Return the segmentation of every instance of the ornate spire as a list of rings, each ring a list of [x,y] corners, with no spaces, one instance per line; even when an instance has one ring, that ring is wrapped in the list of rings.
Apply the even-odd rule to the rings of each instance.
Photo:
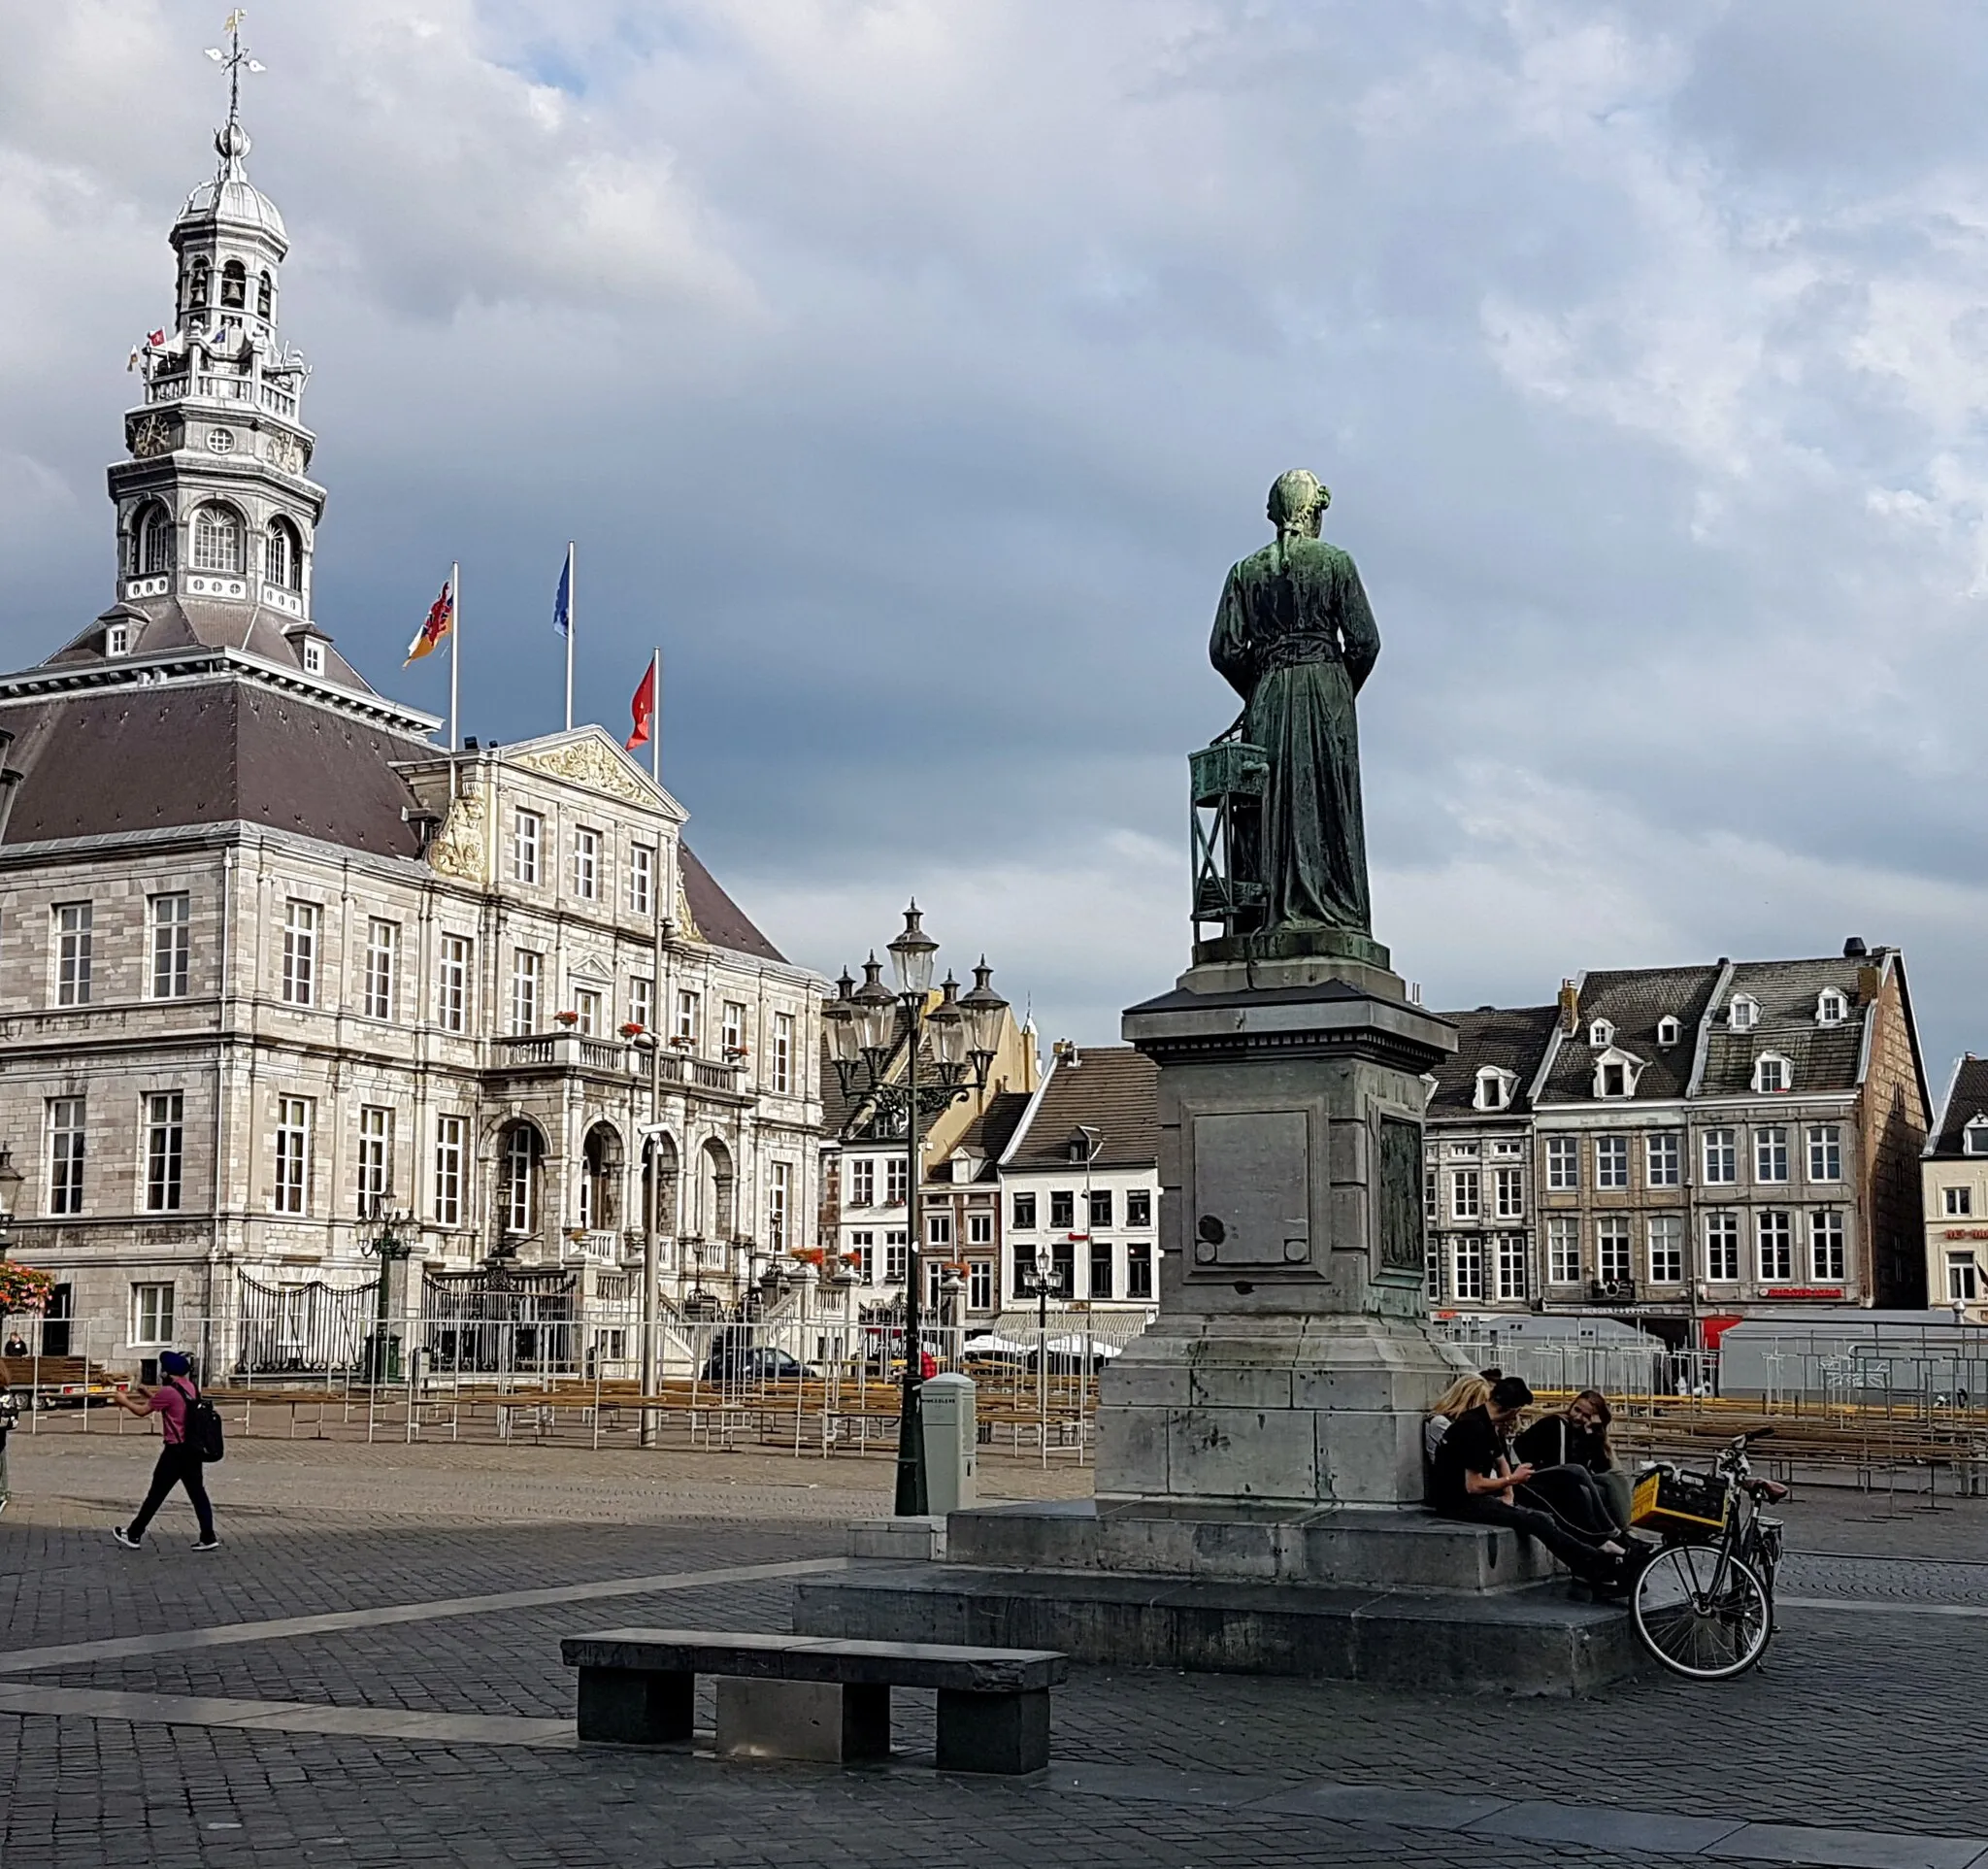
[[[215,147],[221,162],[216,174],[216,189],[228,181],[247,182],[242,163],[251,145],[240,119],[240,80],[243,70],[259,74],[267,68],[249,54],[241,42],[240,29],[247,11],[239,8],[231,11],[223,24],[229,47],[225,51],[215,46],[206,49],[206,56],[226,69],[229,80],[229,105],[227,121],[215,138]]]

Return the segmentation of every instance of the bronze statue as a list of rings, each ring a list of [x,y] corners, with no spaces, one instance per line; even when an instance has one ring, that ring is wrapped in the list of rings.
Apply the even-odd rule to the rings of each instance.
[[[1379,637],[1352,558],[1317,537],[1330,493],[1309,471],[1280,474],[1270,492],[1267,512],[1277,538],[1230,570],[1210,640],[1209,660],[1245,702],[1236,732],[1268,759],[1260,814],[1250,832],[1250,849],[1231,851],[1231,860],[1262,886],[1259,935],[1276,937],[1328,929],[1371,936],[1371,911],[1362,811],[1355,698],[1378,657]]]

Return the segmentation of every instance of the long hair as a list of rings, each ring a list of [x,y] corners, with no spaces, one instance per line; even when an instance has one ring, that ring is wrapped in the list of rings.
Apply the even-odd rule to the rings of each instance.
[[[1612,1464],[1613,1454],[1608,1439],[1607,1431],[1613,1420],[1612,1408],[1606,1395],[1598,1389],[1590,1387],[1579,1391],[1574,1399],[1577,1402],[1587,1402],[1598,1415],[1602,1448],[1605,1455]]]
[[[1467,1375],[1458,1378],[1425,1412],[1431,1416],[1441,1415],[1452,1421],[1473,1408],[1483,1405],[1489,1397],[1491,1385],[1481,1375]]]

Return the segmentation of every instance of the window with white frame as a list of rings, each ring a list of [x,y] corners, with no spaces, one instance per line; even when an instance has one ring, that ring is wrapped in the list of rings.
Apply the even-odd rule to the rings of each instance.
[[[1592,1049],[1604,1050],[1614,1043],[1615,1028],[1609,1020],[1598,1018],[1591,1022],[1589,1033],[1589,1044]]]
[[[1846,1278],[1845,1219],[1841,1211],[1834,1208],[1822,1208],[1811,1211],[1808,1217],[1809,1273],[1816,1284],[1840,1285]]]
[[[1581,1276],[1578,1219],[1574,1215],[1550,1216],[1546,1223],[1547,1278],[1549,1283],[1558,1285],[1577,1285]]]
[[[303,650],[303,664],[305,672],[315,675],[321,675],[324,671],[324,651],[322,643],[315,640],[306,640]]]
[[[1617,1135],[1605,1135],[1594,1138],[1595,1186],[1599,1189],[1626,1189],[1629,1185],[1629,1138]]]
[[[317,935],[319,916],[317,904],[292,898],[286,905],[282,950],[282,997],[287,1003],[302,1006],[314,1005]]]
[[[80,1214],[83,1210],[86,1134],[86,1101],[83,1097],[49,1099],[50,1175],[48,1212],[55,1216]]]
[[[1701,1139],[1702,1180],[1706,1185],[1737,1185],[1737,1132],[1730,1128],[1713,1128],[1704,1132]]]
[[[1682,1035],[1681,1021],[1673,1016],[1667,1015],[1658,1021],[1655,1034],[1657,1046],[1664,1049],[1673,1048],[1680,1043]]]
[[[1452,1170],[1450,1210],[1452,1219],[1460,1221],[1478,1219],[1481,1211],[1479,1171],[1474,1169]]]
[[[849,1162],[848,1179],[848,1206],[867,1208],[876,1206],[876,1177],[874,1160],[856,1159]],[[1026,1200],[1033,1209],[1033,1196],[1016,1196],[1018,1214],[1021,1201]]]
[[[1500,1302],[1523,1302],[1528,1294],[1525,1238],[1520,1234],[1503,1234],[1498,1236],[1496,1252],[1496,1295]]]
[[[1846,996],[1839,990],[1832,988],[1823,991],[1818,998],[1816,1018],[1818,1024],[1826,1026],[1837,1025],[1845,1021],[1848,1010]]]
[[[1971,1155],[1988,1155],[1988,1116],[1976,1116],[1969,1120],[1964,1131],[1964,1152]]]
[[[788,1250],[788,1234],[792,1178],[792,1164],[782,1161],[775,1161],[770,1164],[767,1213],[768,1248],[775,1252],[783,1252]]]
[[[189,988],[190,935],[190,896],[182,892],[157,894],[150,898],[151,959],[150,995],[153,999],[170,999],[187,996]]]
[[[514,1035],[527,1037],[538,1029],[543,955],[537,951],[518,949],[514,951],[511,998],[511,1027]]]
[[[455,1226],[462,1224],[465,1118],[457,1115],[438,1114],[436,1120],[436,1143],[433,1213],[437,1225]]]
[[[1549,1137],[1545,1143],[1546,1184],[1548,1191],[1578,1191],[1578,1139],[1571,1137]]]
[[[244,568],[244,529],[240,516],[230,509],[216,504],[206,504],[196,509],[193,527],[193,570],[241,576]]]
[[[134,1346],[152,1347],[171,1345],[175,1332],[175,1285],[169,1282],[133,1283],[131,1289],[131,1342]]]
[[[361,1218],[381,1218],[391,1208],[392,1171],[393,1111],[387,1106],[364,1105],[358,1110],[357,1212]]]
[[[983,1312],[993,1309],[994,1267],[991,1260],[979,1259],[969,1262],[968,1286],[968,1306],[971,1311]],[[1128,1296],[1137,1295],[1132,1292],[1130,1277],[1128,1283]]]
[[[1793,1230],[1792,1215],[1783,1210],[1762,1209],[1755,1215],[1758,1260],[1758,1276],[1763,1285],[1787,1284],[1794,1278]]]
[[[1597,1067],[1594,1079],[1594,1096],[1603,1099],[1626,1098],[1634,1094],[1636,1071],[1630,1061],[1619,1057],[1604,1057]]]
[[[147,1142],[146,1211],[152,1213],[177,1212],[182,1206],[183,1169],[183,1093],[177,1091],[150,1093],[147,1099]]]
[[[1728,1021],[1731,1029],[1740,1031],[1752,1030],[1757,1025],[1760,1012],[1759,1003],[1750,996],[1742,994],[1734,996],[1729,1005]]]
[[[1949,1218],[1972,1218],[1972,1188],[1968,1185],[1946,1185],[1941,1189],[1943,1216]]]
[[[971,1246],[990,1246],[993,1242],[993,1214],[989,1211],[974,1211],[967,1214],[967,1244]]]
[[[1645,1137],[1645,1182],[1649,1187],[1675,1187],[1681,1185],[1681,1136],[1675,1131],[1655,1131]]]
[[[653,999],[653,982],[646,977],[631,976],[628,985],[627,1021],[648,1031],[652,1024]]]
[[[1483,1239],[1476,1235],[1459,1235],[1453,1239],[1451,1260],[1452,1294],[1458,1302],[1482,1301],[1484,1293]]]
[[[537,1231],[537,1172],[540,1156],[539,1136],[527,1123],[514,1123],[506,1134],[502,1161],[502,1179],[499,1191],[500,1222],[506,1235],[530,1236]]]
[[[512,846],[512,880],[517,884],[537,884],[541,878],[541,857],[544,830],[544,819],[541,814],[520,808],[514,813]]]
[[[472,943],[467,937],[444,934],[440,941],[438,966],[438,1020],[443,1030],[454,1034],[466,1033],[469,1021],[472,970]]]
[[[693,989],[679,989],[677,994],[673,1038],[686,1048],[695,1049],[701,1037],[701,995]]]
[[[1789,1179],[1789,1159],[1788,1131],[1781,1126],[1764,1126],[1754,1130],[1754,1178],[1757,1183],[1772,1185],[1786,1183]]]
[[[1706,1215],[1704,1227],[1705,1276],[1709,1283],[1738,1283],[1740,1278],[1740,1243],[1739,1215],[1731,1212],[1719,1212]]]
[[[396,978],[401,930],[398,923],[385,918],[369,918],[365,960],[363,1003],[367,1018],[383,1020],[391,1019],[395,1015]]]
[[[1423,1185],[1423,1204],[1425,1225],[1436,1225],[1440,1220],[1438,1171],[1432,1168],[1424,1170]]]
[[[1790,1060],[1778,1053],[1764,1052],[1755,1059],[1753,1075],[1753,1088],[1760,1093],[1780,1093],[1792,1089],[1793,1067]]]
[[[793,1089],[793,1064],[795,1023],[793,1014],[776,1012],[773,1022],[771,1088],[774,1094],[791,1094]]]
[[[736,1058],[744,1055],[746,1050],[746,1032],[747,1009],[743,1002],[728,1000],[722,1003],[720,1042],[726,1058]]]
[[[578,1020],[577,1029],[581,1037],[598,1037],[602,1035],[603,1027],[602,995],[597,989],[584,988],[576,990],[575,998]]]
[[[131,638],[130,625],[121,623],[108,626],[105,633],[105,656],[120,656],[128,653]]]
[[[629,848],[629,908],[637,916],[652,915],[655,899],[655,866],[656,852],[654,847],[637,843]]]
[[[1979,1276],[1977,1260],[1972,1252],[1948,1252],[1946,1263],[1948,1302],[1971,1303],[1977,1300],[1979,1293]]]
[[[594,900],[598,898],[601,838],[599,831],[585,827],[576,827],[573,842],[573,888],[575,895],[583,900]]]
[[[1474,1107],[1481,1111],[1501,1111],[1508,1107],[1516,1080],[1513,1074],[1492,1066],[1483,1066],[1476,1072]]]
[[[1522,1218],[1524,1213],[1523,1183],[1523,1171],[1515,1167],[1499,1167],[1492,1170],[1495,1218],[1513,1219]]]
[[[93,904],[83,902],[56,905],[53,910],[57,949],[56,998],[58,1006],[86,1005],[90,1000],[93,952]]]
[[[909,1259],[906,1232],[902,1230],[886,1231],[884,1278],[887,1284],[902,1284],[906,1281]]]
[[[1841,1180],[1841,1152],[1839,1127],[1834,1124],[1810,1125],[1806,1131],[1807,1178],[1811,1183],[1834,1183]]]
[[[1662,1215],[1649,1218],[1646,1227],[1646,1246],[1649,1282],[1655,1285],[1677,1285],[1684,1282],[1684,1257],[1683,1218],[1677,1215]]]
[[[906,1205],[909,1182],[909,1170],[905,1156],[893,1154],[885,1158],[885,1205],[892,1207]]]
[[[1440,1235],[1425,1235],[1424,1264],[1425,1268],[1425,1295],[1432,1304],[1441,1303],[1443,1296],[1441,1241]]]
[[[1624,1216],[1607,1216],[1597,1220],[1596,1235],[1598,1278],[1605,1284],[1628,1285],[1632,1279],[1632,1247],[1630,1221]]]
[[[306,1212],[308,1201],[312,1118],[311,1099],[282,1097],[277,1100],[274,1175],[273,1208],[278,1214],[300,1215]]]
[[[844,1256],[856,1268],[861,1284],[872,1285],[875,1277],[875,1231],[864,1230],[851,1233]]]
[[[953,1241],[953,1217],[949,1210],[935,1209],[926,1213],[926,1244],[935,1247],[950,1247]]]

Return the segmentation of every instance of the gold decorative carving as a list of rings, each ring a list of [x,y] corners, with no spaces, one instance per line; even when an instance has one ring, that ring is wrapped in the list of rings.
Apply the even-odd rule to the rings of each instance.
[[[480,794],[458,795],[449,808],[442,829],[427,852],[430,865],[438,874],[477,884],[485,884],[485,806]]]
[[[679,874],[676,892],[674,917],[677,938],[702,943],[707,941],[692,913],[682,886]]]
[[[652,807],[658,802],[653,791],[633,774],[626,762],[597,740],[590,737],[557,747],[540,750],[521,755],[518,764],[575,782],[623,799]]]

